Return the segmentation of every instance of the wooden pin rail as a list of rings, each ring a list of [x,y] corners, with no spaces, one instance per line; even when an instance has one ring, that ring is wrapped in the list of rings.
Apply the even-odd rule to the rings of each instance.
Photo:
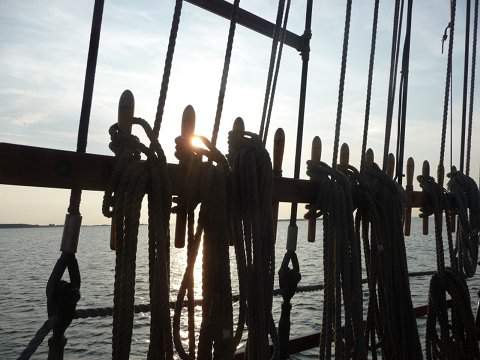
[[[264,19],[241,8],[239,8],[237,12],[237,16],[236,20],[237,24],[241,25],[249,29],[268,37],[273,38],[275,27],[276,25]],[[233,8],[232,4],[223,0],[185,0],[188,2],[215,14],[230,20]],[[303,51],[307,45],[303,37],[287,30],[285,40],[285,44],[299,51]]]
[[[11,185],[71,189],[73,187],[78,187],[83,190],[104,191],[108,184],[114,166],[115,158],[111,156],[94,154],[80,154],[75,152],[5,143],[0,143],[0,184]],[[296,180],[284,177],[274,177],[273,201],[284,202],[311,203],[316,198],[315,193],[319,185],[312,181],[300,179]],[[180,175],[177,164],[168,164],[173,194],[178,194],[180,181]],[[413,208],[417,208],[423,206],[424,197],[422,192],[410,191],[407,195],[407,205]]]

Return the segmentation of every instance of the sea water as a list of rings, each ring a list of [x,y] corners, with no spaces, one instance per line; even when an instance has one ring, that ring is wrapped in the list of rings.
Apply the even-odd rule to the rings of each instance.
[[[45,286],[51,271],[59,255],[59,246],[62,233],[62,227],[42,227],[44,228],[0,229],[0,359],[16,359],[46,319],[46,305]],[[106,226],[82,226],[77,256],[82,277],[81,298],[77,308],[112,306],[115,255],[109,246],[110,228]],[[65,350],[65,359],[102,359],[111,357],[111,337],[112,317],[73,320],[66,333],[68,340]],[[291,316],[292,326],[291,333],[293,337],[320,331],[321,324],[322,292],[308,292],[294,295]],[[322,244],[321,221],[317,225],[317,241],[311,244],[306,241],[307,222],[299,220],[298,253],[302,276],[301,285],[322,284]],[[429,236],[421,236],[421,220],[412,218],[412,236],[405,238],[409,271],[420,271],[435,270],[436,262],[433,222]],[[149,303],[148,288],[147,226],[141,225],[139,232],[135,304]],[[131,359],[144,359],[149,341],[149,313],[135,314],[131,354]],[[171,300],[176,299],[176,292],[185,268],[186,250],[171,248]],[[409,279],[414,306],[427,304],[429,276]],[[276,268],[278,268],[284,253],[288,222],[279,221],[276,249]],[[477,293],[480,288],[480,277],[478,274],[468,281],[473,305],[476,312]],[[201,254],[199,254],[195,269],[195,288],[196,298],[201,298]],[[318,348],[291,357],[294,359],[318,359]],[[46,339],[32,359],[45,359],[48,348]],[[281,297],[275,297],[273,315],[277,324],[280,314]],[[233,292],[238,293],[233,251],[231,251]],[[425,333],[425,319],[417,319],[422,343]],[[197,329],[201,321],[201,308],[197,306],[196,319]],[[182,338],[186,339],[186,331],[183,325]],[[367,299],[366,285],[364,285],[364,299]],[[279,287],[277,278],[274,287]]]

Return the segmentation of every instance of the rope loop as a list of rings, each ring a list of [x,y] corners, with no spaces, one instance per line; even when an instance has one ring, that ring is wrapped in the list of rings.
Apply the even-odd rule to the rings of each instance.
[[[480,225],[480,194],[477,185],[473,179],[459,171],[454,170],[447,175],[450,179],[447,185],[455,205],[456,210],[459,218],[459,231],[457,231],[457,252],[459,269],[465,276],[470,277],[475,274],[478,260],[478,252]]]
[[[301,276],[298,258],[295,251],[287,251],[284,256],[281,266],[278,272],[279,278],[279,283],[280,291],[284,301],[289,303],[291,299],[295,294],[297,289],[298,284],[301,280]],[[288,267],[290,262],[292,264],[292,268]]]
[[[53,332],[52,343],[61,344],[62,350],[66,342],[63,335],[70,324],[75,314],[76,306],[80,298],[80,289],[81,281],[78,263],[74,254],[62,253],[55,265],[49,278],[46,289],[47,301],[47,308],[48,316],[51,321]],[[67,268],[70,278],[70,282],[62,280],[62,276]]]

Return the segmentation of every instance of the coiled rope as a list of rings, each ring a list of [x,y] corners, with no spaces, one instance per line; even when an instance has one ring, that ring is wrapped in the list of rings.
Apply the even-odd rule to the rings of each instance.
[[[364,245],[369,291],[369,301],[365,336],[368,340],[372,354],[372,358],[376,358],[377,346],[376,337],[378,337],[381,350],[385,359],[422,359],[422,354],[411,296],[408,278],[408,271],[404,239],[402,227],[402,193],[397,184],[374,163],[370,161],[365,163],[365,167],[359,178],[358,202],[359,206],[355,221],[357,237],[362,236]]]
[[[479,232],[480,232],[480,194],[477,185],[474,180],[458,171],[453,170],[449,175],[450,179],[448,183],[448,187],[456,207],[459,219],[459,225],[456,234],[456,259],[457,271],[461,272],[465,277],[472,277],[476,271],[478,260]]]
[[[334,170],[324,163],[318,164],[308,161],[307,174],[319,184],[315,206],[323,213],[324,237],[323,241],[324,251],[324,284],[325,282],[323,309],[322,332],[320,343],[320,359],[331,359],[331,343],[334,342],[335,358],[348,359],[352,358],[359,359],[365,358],[366,350],[363,332],[363,326],[360,251],[359,244],[355,241],[353,225],[353,204],[351,184],[346,176],[342,172]]]
[[[150,141],[150,147],[143,145],[135,136],[123,133],[116,123],[110,129],[111,142],[110,147],[117,159],[109,187],[105,192],[102,210],[105,216],[113,218],[116,254],[114,293],[112,359],[129,359],[132,333],[134,308],[136,249],[141,206],[144,195],[148,194],[148,218],[150,286],[150,296],[152,307],[150,330],[150,344],[147,359],[173,359],[173,351],[169,307],[169,223],[171,200],[166,160],[162,149],[148,123],[144,119],[134,118],[133,123],[141,126]],[[140,162],[141,153],[147,156],[147,162]]]
[[[272,315],[273,285],[275,268],[272,199],[272,167],[270,158],[258,135],[243,130],[243,126],[239,126],[229,133],[229,160],[232,171],[231,183],[232,217],[234,242],[236,246],[237,264],[244,262],[245,276],[246,281],[240,283],[240,292],[246,291],[246,297],[241,296],[240,301],[246,301],[248,333],[247,348],[247,359],[266,359],[270,357],[268,334],[274,345],[273,359],[278,357],[278,341],[277,332]]]

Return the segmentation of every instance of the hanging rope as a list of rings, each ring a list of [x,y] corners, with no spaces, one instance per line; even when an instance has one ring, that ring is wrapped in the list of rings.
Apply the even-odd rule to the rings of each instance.
[[[111,142],[110,147],[117,159],[109,188],[105,192],[102,210],[104,215],[113,218],[116,254],[114,297],[112,355],[113,359],[129,359],[133,324],[135,281],[135,263],[141,205],[144,195],[148,194],[148,210],[149,224],[148,228],[149,242],[150,295],[152,307],[148,359],[172,359],[173,353],[170,322],[169,304],[169,221],[171,202],[166,160],[161,147],[147,122],[143,119],[135,118],[132,123],[141,126],[150,141],[150,147],[145,146],[134,136],[121,131],[118,124],[114,124],[110,129]],[[144,163],[140,162],[141,153],[148,158]]]
[[[320,343],[320,359],[331,359],[331,343],[334,342],[335,358],[348,359],[362,359],[366,357],[367,348],[363,334],[363,318],[361,276],[360,247],[355,238],[353,223],[353,203],[351,183],[347,176],[322,162],[318,163],[307,161],[307,174],[318,184],[317,198],[314,205],[322,212],[324,228],[323,250],[324,295],[322,329]]]
[[[158,138],[159,133],[163,117],[169,83],[170,76],[178,31],[182,8],[183,0],[176,0],[175,5],[173,18],[170,32],[168,46],[165,60],[164,69],[160,91],[155,118],[153,129],[153,134],[155,138]]]
[[[273,74],[274,74],[275,60],[277,56],[277,49],[280,36],[280,32],[282,24],[282,20],[284,16],[285,0],[279,0],[278,4],[276,22],[272,39],[272,43],[270,55],[269,68],[267,77],[267,81],[264,99],[264,103],[262,113],[262,115],[259,132],[260,137],[263,138],[264,134],[265,121],[268,107],[271,90]]]
[[[355,221],[358,243],[362,237],[364,246],[366,267],[368,276],[369,298],[365,335],[368,340],[372,358],[376,358],[377,348],[381,348],[383,357],[387,359],[421,359],[422,355],[409,284],[405,245],[402,227],[402,195],[397,184],[374,163],[366,161],[364,169],[359,178],[358,199],[358,209]]]
[[[367,92],[365,113],[363,135],[361,154],[361,165],[360,169],[363,169],[368,136],[369,120],[370,116],[371,98],[373,77],[374,63],[375,58],[376,42],[378,23],[379,0],[375,0],[374,8],[372,29],[371,44],[369,61],[369,65],[367,85]]]
[[[211,141],[212,145],[215,146],[217,140],[220,123],[223,107],[230,64],[231,57],[236,27],[236,23],[237,13],[239,6],[240,0],[235,0],[233,6],[231,17],[230,26],[228,36],[226,52],[225,54],[223,70],[221,79],[216,111]]]
[[[338,152],[341,125],[343,105],[344,90],[346,71],[348,48],[349,36],[351,17],[352,0],[347,0],[344,33],[341,66],[339,85],[337,108],[335,127],[334,143],[333,152],[332,167],[336,167]]]
[[[456,234],[457,236],[456,263],[458,267],[457,271],[461,272],[466,277],[471,277],[475,274],[477,266],[478,258],[479,235],[480,229],[480,199],[477,185],[474,180],[458,171],[454,171],[449,175],[450,179],[448,183],[448,187],[456,207],[459,220],[459,225]]]
[[[443,115],[442,128],[441,139],[440,156],[439,167],[444,167],[445,144],[446,138],[446,134],[448,114],[449,98],[449,93],[451,90],[452,70],[453,54],[454,36],[455,24],[456,4],[456,0],[452,0],[451,3],[450,17],[450,21],[448,25],[449,31],[449,38],[447,64],[446,76],[445,85],[445,91],[443,109]],[[453,114],[452,108],[450,113]],[[452,141],[452,134],[450,134],[451,139]],[[445,29],[445,35],[447,30]],[[450,104],[453,106],[453,103]]]
[[[433,276],[430,282],[429,299],[429,306],[426,330],[426,360],[437,359],[479,359],[480,355],[476,333],[475,322],[471,308],[471,300],[467,285],[464,278],[458,273],[449,268],[444,271],[439,272]],[[448,323],[449,318],[446,297],[447,292],[451,298],[452,312],[451,316],[452,322],[451,327]],[[437,322],[440,328],[440,334],[437,333]]]
[[[466,124],[468,93],[468,83],[469,63],[470,31],[470,20],[471,4],[471,0],[466,0],[465,40],[464,55],[464,68],[463,91],[462,116],[461,130],[460,149],[460,171],[463,173],[465,170],[464,166],[465,162],[465,134]]]
[[[402,63],[401,78],[399,100],[399,117],[398,115],[399,122],[398,143],[396,161],[397,161],[396,168],[396,179],[399,184],[402,185],[403,175],[404,149],[405,144],[406,118],[408,94],[409,67],[410,59],[411,28],[412,24],[412,20],[413,0],[409,0],[407,6],[407,18],[405,38],[402,59]]]
[[[383,160],[383,170],[386,170],[390,144],[391,130],[394,107],[396,87],[397,71],[398,67],[399,51],[403,20],[404,0],[396,0],[395,5],[392,37],[391,58],[387,102],[387,112],[386,119],[385,136]]]
[[[232,171],[232,204],[236,205],[232,208],[233,233],[235,241],[243,253],[239,257],[237,252],[237,261],[246,261],[246,293],[248,336],[246,352],[248,359],[270,359],[270,352],[268,338],[269,334],[274,346],[273,359],[278,357],[278,338],[272,315],[273,286],[275,266],[272,202],[272,167],[270,158],[258,135],[252,133],[239,130],[230,132],[229,137],[229,160]],[[243,289],[242,283],[239,290]]]
[[[478,9],[479,1],[475,0],[474,17],[473,39],[472,50],[472,57],[471,80],[470,89],[469,112],[469,117],[468,130],[467,141],[466,164],[465,174],[468,176],[470,172],[471,143],[472,133],[473,111],[475,84],[476,57],[477,38],[478,22]]]
[[[287,0],[281,35],[280,38],[280,44],[276,61],[275,70],[271,92],[269,98],[268,110],[264,132],[262,141],[265,146],[267,140],[269,127],[273,108],[274,101],[277,84],[281,61],[283,49],[286,37],[288,20],[291,2],[291,0]]]

